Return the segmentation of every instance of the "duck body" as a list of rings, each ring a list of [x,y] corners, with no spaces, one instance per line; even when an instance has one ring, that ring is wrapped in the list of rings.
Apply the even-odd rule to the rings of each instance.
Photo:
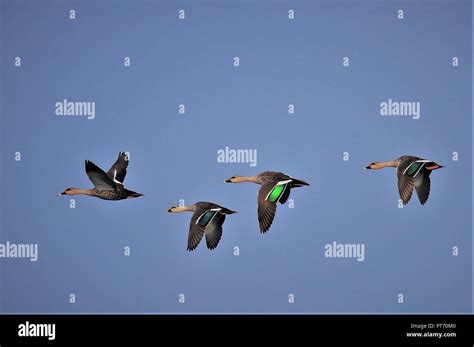
[[[293,182],[300,181],[295,179],[288,175],[281,172],[269,171],[264,171],[256,176],[262,184],[269,181],[276,181],[276,180],[280,181],[287,180],[291,180],[293,184]]]
[[[255,176],[233,176],[225,181],[227,183],[232,183],[253,182],[261,185],[257,197],[257,211],[260,230],[261,234],[267,232],[270,228],[274,219],[276,211],[277,203],[285,204],[289,197],[291,189],[310,185],[306,181],[294,178],[281,172],[269,171],[265,171]]]
[[[193,212],[190,222],[188,237],[188,242],[187,251],[192,251],[197,248],[197,247],[204,235],[205,235],[207,248],[211,250],[215,249],[218,245],[222,236],[222,227],[226,216],[237,212],[214,203],[201,201],[189,206],[174,206],[168,209],[167,212],[176,213],[188,211]]]
[[[121,200],[133,198],[137,197],[142,196],[142,194],[131,191],[127,189],[123,188],[124,189],[110,190],[104,190],[92,189],[92,193],[91,195],[104,200]]]
[[[59,195],[84,195],[96,197],[105,200],[121,200],[140,197],[142,194],[126,189],[123,184],[126,175],[128,164],[128,159],[125,153],[121,152],[116,161],[112,166],[107,173],[92,162],[88,160],[85,161],[85,170],[89,178],[94,185],[93,189],[68,188]]]
[[[433,171],[444,167],[433,161],[410,155],[404,155],[394,160],[385,162],[374,162],[366,166],[365,169],[370,169],[375,170],[387,167],[397,167],[397,181],[400,198],[405,206],[411,199],[413,190],[415,190],[421,204],[424,205],[427,201],[430,193],[431,185],[431,181],[430,176]]]

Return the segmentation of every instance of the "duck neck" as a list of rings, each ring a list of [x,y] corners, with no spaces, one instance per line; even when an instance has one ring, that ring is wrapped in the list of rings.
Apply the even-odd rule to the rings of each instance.
[[[396,167],[399,165],[399,161],[397,160],[393,160],[391,161],[380,162],[376,162],[370,167],[373,169],[381,169],[387,167]]]
[[[233,184],[234,183],[251,182],[256,183],[260,183],[260,181],[257,176],[236,176],[231,180]]]
[[[193,206],[176,206],[178,207],[174,207],[170,208],[170,212],[174,213],[178,213],[188,211],[194,212],[195,211],[195,207]]]
[[[72,188],[67,191],[67,195],[94,195],[94,190],[92,189],[84,189],[76,188]]]

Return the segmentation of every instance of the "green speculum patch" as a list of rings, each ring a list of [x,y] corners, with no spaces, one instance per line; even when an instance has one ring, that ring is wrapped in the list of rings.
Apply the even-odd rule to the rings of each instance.
[[[273,203],[278,201],[284,191],[286,187],[286,184],[283,184],[279,185],[275,185],[272,190],[267,199],[268,200]]]
[[[425,167],[437,166],[439,165],[431,161],[416,161],[412,163],[411,163],[405,171],[404,174],[412,178],[416,177],[421,170]]]
[[[218,211],[206,211],[201,217],[199,220],[198,224],[201,226],[206,227],[212,219],[213,217]]]
[[[426,163],[420,162],[413,162],[408,168],[405,174],[410,177],[412,177],[417,173],[421,166],[425,164]]]

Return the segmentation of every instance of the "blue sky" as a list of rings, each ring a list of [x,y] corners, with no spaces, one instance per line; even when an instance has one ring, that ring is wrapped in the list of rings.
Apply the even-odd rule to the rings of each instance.
[[[89,1],[1,2],[2,111],[1,116],[1,241],[39,244],[39,260],[0,259],[1,279],[2,312],[472,312],[472,230],[471,5],[470,1],[286,2],[211,1],[183,2],[119,1],[112,5]],[[281,171],[310,182],[311,186],[293,190],[294,208],[279,205],[273,226],[264,236],[259,233],[256,212],[256,184],[229,185],[223,181],[233,175],[252,175],[265,170]],[[141,199],[113,202],[78,196],[75,209],[69,208],[69,198],[57,196],[66,186],[91,187],[83,168],[85,158],[108,170],[120,150],[131,152],[126,187],[146,195]],[[432,174],[432,189],[427,205],[422,207],[414,196],[406,208],[399,209],[395,169],[367,172],[361,168],[372,161],[389,160],[407,154],[429,158],[447,167]],[[171,215],[163,212],[183,198],[186,204],[208,200],[240,212],[227,218],[218,249],[209,251],[203,242],[194,253],[185,252],[190,214]],[[420,102],[421,118],[380,116],[380,103],[389,100]],[[56,116],[55,104],[63,100],[96,102],[96,118]],[[333,242],[365,244],[365,260],[325,258],[324,246]],[[258,150],[258,166],[217,162],[217,151],[225,148]],[[177,19],[180,8],[186,10],[186,20]],[[397,19],[397,9],[404,8],[404,20]],[[288,9],[295,9],[295,20],[288,20]],[[21,57],[22,67],[14,67],[14,57]],[[180,103],[187,107],[184,115],[177,113]],[[452,67],[452,57],[459,57],[460,66]],[[70,293],[76,294],[76,304],[68,303]],[[76,9],[76,19],[69,19],[69,9]],[[288,114],[288,104],[295,104],[295,114]],[[288,294],[295,294],[295,304],[288,304]],[[345,56],[350,58],[350,67],[341,65]],[[124,67],[124,57],[131,58],[131,67]],[[179,293],[185,294],[185,305],[178,302]],[[21,152],[21,161],[14,161],[14,152]],[[124,247],[131,247],[131,256],[124,256]],[[459,256],[452,256],[452,247],[459,247]],[[233,66],[234,57],[240,57],[240,67]],[[349,161],[343,161],[343,152],[349,152]],[[459,161],[453,161],[453,152],[459,152]],[[240,256],[234,256],[234,247],[240,247]],[[396,302],[401,292],[405,303]]]

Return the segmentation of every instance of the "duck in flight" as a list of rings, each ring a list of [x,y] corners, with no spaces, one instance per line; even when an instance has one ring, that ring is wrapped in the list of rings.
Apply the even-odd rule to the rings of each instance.
[[[188,242],[187,251],[193,251],[198,246],[204,234],[206,237],[207,248],[211,250],[216,248],[222,236],[222,226],[225,220],[226,215],[237,213],[236,212],[211,202],[198,202],[189,206],[174,206],[168,209],[167,212],[172,213],[177,213],[187,211],[193,212],[190,222],[190,226],[188,236]]]
[[[68,188],[59,195],[86,195],[95,197],[106,200],[120,200],[140,197],[142,194],[126,189],[123,184],[127,171],[129,161],[127,156],[124,152],[120,152],[116,161],[106,173],[92,162],[87,160],[85,162],[85,169],[88,176],[95,188],[90,189]]]
[[[257,197],[258,209],[257,209],[259,224],[261,233],[268,231],[273,221],[276,211],[277,203],[284,204],[290,196],[290,189],[309,185],[310,184],[303,180],[297,179],[280,172],[265,171],[255,176],[234,176],[224,181],[227,183],[253,182],[261,185]]]
[[[374,162],[366,166],[365,169],[370,169],[375,170],[387,167],[397,167],[398,187],[400,198],[405,206],[410,201],[414,187],[421,204],[424,205],[427,201],[429,196],[431,183],[430,176],[432,171],[442,168],[443,166],[436,163],[430,160],[423,159],[415,156],[409,156],[405,155],[391,161],[383,162]]]

